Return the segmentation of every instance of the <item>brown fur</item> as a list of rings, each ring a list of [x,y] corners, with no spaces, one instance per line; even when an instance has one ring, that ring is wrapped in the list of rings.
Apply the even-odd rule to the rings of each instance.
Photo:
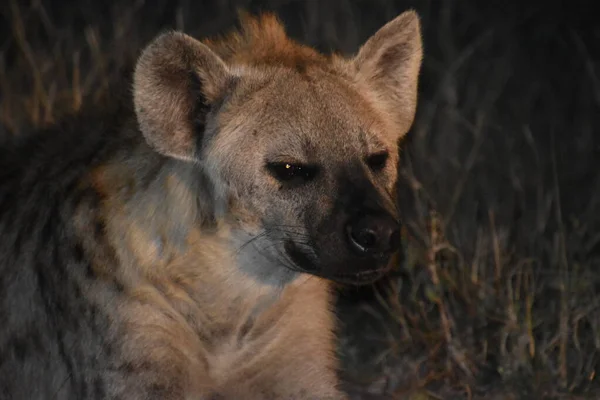
[[[259,19],[246,14],[241,14],[241,29],[230,33],[223,38],[215,40],[209,39],[202,41],[229,65],[264,66],[272,66],[285,67],[293,69],[305,68],[311,65],[322,68],[328,68],[328,58],[309,47],[290,40],[287,36],[283,27],[275,15],[271,14],[262,14]]]
[[[116,199],[112,194],[105,199],[105,213],[113,215],[107,226],[108,236],[115,238],[114,247],[123,251],[118,256],[125,268],[121,270],[118,279],[123,283],[127,302],[119,305],[117,310],[124,339],[120,350],[133,371],[149,365],[161,365],[159,374],[151,372],[141,378],[164,388],[163,399],[208,399],[217,394],[227,399],[306,399],[311,398],[334,399],[343,398],[336,389],[335,364],[332,345],[334,328],[331,313],[331,296],[326,282],[309,277],[298,279],[283,290],[248,279],[237,267],[227,243],[228,229],[219,226],[214,236],[196,229],[186,233],[185,244],[172,244],[166,238],[164,246],[184,246],[186,252],[158,250],[151,234],[123,212],[123,205],[113,203]],[[172,202],[180,213],[193,208],[185,192],[186,186],[169,175],[164,183],[170,186],[170,194],[175,196]]]
[[[134,400],[146,398],[150,386],[156,399],[345,399],[338,386],[334,353],[334,319],[331,308],[330,281],[367,272],[379,274],[387,267],[384,261],[361,261],[344,248],[343,232],[333,231],[353,192],[369,193],[382,213],[398,219],[392,195],[396,179],[397,143],[409,128],[415,112],[417,79],[422,54],[417,15],[409,11],[384,27],[363,46],[356,57],[326,56],[288,39],[283,28],[273,15],[245,19],[242,30],[219,40],[200,42],[181,33],[166,33],[149,45],[140,57],[134,77],[134,99],[137,121],[147,144],[140,144],[133,153],[114,157],[91,171],[86,182],[102,198],[96,216],[110,251],[97,248],[97,242],[84,242],[85,250],[94,256],[94,268],[122,288],[114,300],[103,300],[114,307],[112,335],[119,344],[119,354],[132,376],[112,386],[112,393]],[[308,183],[303,189],[289,189],[265,171],[265,161],[312,162],[320,165],[319,183]],[[307,273],[282,255],[280,245],[286,237],[311,238],[311,253],[319,273]],[[370,171],[363,162],[370,154],[389,150],[389,160],[380,172]],[[77,229],[84,238],[90,230],[83,218]],[[281,230],[292,229],[279,238]]]

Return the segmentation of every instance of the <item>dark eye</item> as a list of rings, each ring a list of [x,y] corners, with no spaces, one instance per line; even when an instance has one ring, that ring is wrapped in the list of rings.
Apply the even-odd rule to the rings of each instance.
[[[295,164],[283,162],[273,162],[266,165],[266,166],[271,175],[281,182],[292,183],[303,183],[312,180],[316,175],[319,169],[315,166],[309,165]]]
[[[379,152],[381,153],[376,153],[371,155],[367,157],[366,162],[369,167],[370,168],[374,171],[381,171],[386,165],[389,156],[388,152]]]

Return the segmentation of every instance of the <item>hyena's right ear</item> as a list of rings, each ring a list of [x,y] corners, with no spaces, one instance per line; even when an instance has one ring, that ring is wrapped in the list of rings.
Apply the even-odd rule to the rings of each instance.
[[[224,96],[226,89],[233,78],[223,60],[203,43],[185,34],[178,32],[170,32],[161,35],[146,47],[138,60],[134,74],[134,100],[135,110],[140,128],[148,143],[157,151],[168,156],[189,161],[197,161],[198,145],[202,140],[204,118],[211,105]]]

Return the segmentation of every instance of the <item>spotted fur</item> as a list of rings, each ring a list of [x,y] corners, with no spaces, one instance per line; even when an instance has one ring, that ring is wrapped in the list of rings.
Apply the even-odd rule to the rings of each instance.
[[[326,56],[290,40],[275,16],[247,17],[241,29],[225,37],[202,42],[175,31],[160,35],[144,50],[131,77],[132,93],[115,94],[105,107],[85,112],[53,127],[3,145],[0,154],[0,397],[10,399],[345,399],[337,384],[330,281],[358,280],[367,272],[379,275],[387,262],[356,257],[346,247],[340,225],[351,210],[376,210],[398,220],[392,194],[396,178],[397,143],[410,127],[414,115],[421,50],[419,23],[414,12],[406,12],[381,28],[354,57]],[[320,174],[302,187],[287,187],[266,171],[265,162],[282,159],[316,164]],[[365,161],[372,152],[389,151],[388,161],[381,171],[370,170]],[[289,244],[296,247],[296,258],[289,251]]]

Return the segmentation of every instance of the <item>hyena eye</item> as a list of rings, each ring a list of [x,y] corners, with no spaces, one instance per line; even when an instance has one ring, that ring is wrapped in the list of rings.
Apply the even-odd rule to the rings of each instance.
[[[281,182],[292,183],[300,183],[310,181],[316,176],[318,169],[316,166],[309,165],[295,164],[283,162],[270,162],[266,166],[271,175]]]
[[[382,152],[381,152],[373,154],[367,157],[366,162],[370,169],[374,171],[381,171],[386,165],[389,155],[390,154],[386,151]]]

